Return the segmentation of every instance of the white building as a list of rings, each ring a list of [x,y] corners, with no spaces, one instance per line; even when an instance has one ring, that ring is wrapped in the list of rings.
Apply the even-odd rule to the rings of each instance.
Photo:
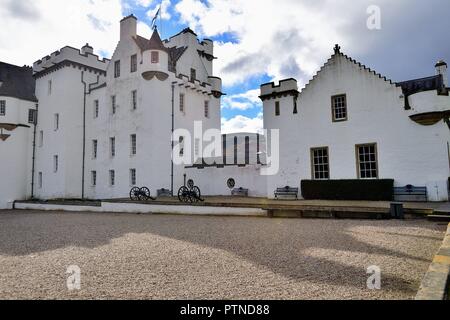
[[[29,67],[20,67],[0,62],[0,155],[1,159],[0,172],[0,208],[11,207],[13,201],[19,199],[23,199],[31,193],[32,181],[31,171],[33,154],[33,147],[32,147],[35,118],[36,98],[34,94],[35,86],[32,76],[32,69]]]
[[[155,195],[157,189],[177,190],[183,183],[184,174],[194,179],[205,195],[230,195],[230,180],[236,188],[249,189],[249,196],[274,198],[274,189],[288,185],[299,188],[302,180],[355,179],[395,179],[395,186],[427,186],[429,201],[448,201],[448,178],[450,174],[450,137],[449,124],[450,104],[446,63],[437,63],[435,76],[401,83],[393,83],[341,53],[340,47],[303,91],[298,91],[296,79],[289,79],[261,86],[265,129],[280,129],[280,170],[274,175],[265,176],[261,174],[269,158],[274,141],[261,135],[239,134],[220,137],[217,143],[223,148],[216,155],[202,160],[202,133],[209,129],[220,129],[220,99],[223,94],[221,80],[213,74],[214,51],[213,42],[206,39],[200,42],[193,30],[187,29],[162,42],[156,29],[150,40],[137,35],[137,19],[130,15],[121,21],[120,39],[111,60],[98,58],[88,44],[80,50],[67,46],[34,63],[34,84],[30,68],[9,67],[17,72],[28,72],[26,81],[8,78],[0,65],[0,152],[2,159],[0,187],[0,208],[6,208],[13,200],[73,198],[96,199],[127,198],[132,186],[148,186]],[[175,145],[178,156],[193,154],[192,161],[182,165],[172,164],[172,150]],[[172,131],[185,130],[172,143]],[[36,100],[39,104],[37,124],[34,128]],[[199,135],[195,128],[201,122],[202,130]],[[25,96],[20,85],[27,83]],[[6,103],[6,113],[2,111],[1,105]]]
[[[450,176],[450,102],[446,64],[440,61],[436,66],[436,76],[399,83],[394,83],[345,55],[335,46],[335,53],[301,92],[298,91],[296,79],[282,80],[277,87],[272,83],[261,85],[261,97],[264,107],[264,125],[266,129],[280,129],[280,172],[276,175],[267,177],[268,197],[278,187],[286,185],[299,187],[302,180],[333,179],[394,179],[396,187],[409,185],[427,186],[429,201],[448,201],[448,180]]]

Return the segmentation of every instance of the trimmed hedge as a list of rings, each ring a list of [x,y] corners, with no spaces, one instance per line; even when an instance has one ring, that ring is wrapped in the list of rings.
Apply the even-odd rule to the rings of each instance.
[[[304,199],[309,200],[355,200],[378,201],[393,201],[393,194],[394,180],[390,179],[383,179],[381,180],[302,180],[301,185],[302,195]]]

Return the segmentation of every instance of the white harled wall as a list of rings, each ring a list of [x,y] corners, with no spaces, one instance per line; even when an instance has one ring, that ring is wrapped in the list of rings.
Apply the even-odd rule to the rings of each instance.
[[[336,55],[325,66],[318,75],[301,93],[298,99],[298,114],[293,114],[292,96],[278,99],[281,103],[281,116],[275,116],[275,99],[264,101],[264,125],[266,129],[280,129],[281,168],[279,174],[268,178],[268,196],[273,197],[274,189],[287,185],[299,187],[302,179],[312,180],[310,149],[318,147],[329,147],[330,167],[331,179],[357,179],[357,169],[355,149],[356,144],[377,143],[378,152],[379,178],[395,179],[395,186],[404,186],[408,184],[428,187],[429,199],[433,201],[448,201],[447,180],[450,175],[448,147],[450,132],[448,126],[442,121],[433,126],[421,126],[408,118],[415,110],[406,111],[401,88],[397,87],[349,60],[342,55]],[[332,122],[331,97],[339,94],[347,94],[348,121],[340,122]],[[438,102],[440,108],[450,109],[450,97],[437,96],[437,91],[416,94],[409,99],[415,108],[424,108],[418,104],[425,98]]]

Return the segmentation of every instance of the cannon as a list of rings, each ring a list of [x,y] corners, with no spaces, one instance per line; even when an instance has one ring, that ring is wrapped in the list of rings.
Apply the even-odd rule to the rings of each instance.
[[[133,187],[130,192],[130,199],[133,201],[143,201],[156,200],[156,198],[152,197],[151,194],[150,189],[146,187],[138,188],[140,187]]]
[[[201,191],[199,187],[195,186],[195,182],[191,179],[186,182],[186,175],[184,175],[184,185],[179,189],[178,194],[178,198],[180,202],[187,203],[192,203],[203,202],[204,200],[201,196]]]

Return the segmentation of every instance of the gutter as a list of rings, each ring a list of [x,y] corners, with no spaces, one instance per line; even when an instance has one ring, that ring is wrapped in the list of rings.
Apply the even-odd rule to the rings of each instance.
[[[86,146],[86,142],[85,144],[86,136],[86,99],[87,91],[86,93],[87,88],[87,84],[84,80],[84,71],[82,71],[81,74],[81,83],[82,83],[84,87],[83,92],[84,97],[83,98],[83,138],[82,165],[82,192],[81,197],[84,201],[85,195],[85,166]]]

